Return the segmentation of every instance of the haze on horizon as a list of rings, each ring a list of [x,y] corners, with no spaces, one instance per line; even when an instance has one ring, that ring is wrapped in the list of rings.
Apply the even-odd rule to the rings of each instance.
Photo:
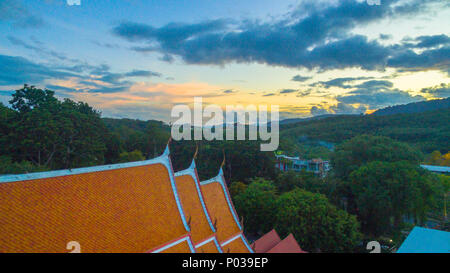
[[[387,106],[450,96],[450,2],[443,0],[382,0],[379,6],[356,0],[303,0],[199,1],[81,0],[81,5],[68,5],[67,0],[2,0],[0,6],[0,101],[7,105],[12,93],[26,83],[55,91],[58,97],[84,101],[102,112],[105,117],[169,120],[171,107],[180,103],[192,105],[194,96],[202,96],[204,103],[227,104],[279,104],[281,118],[304,117],[325,114],[354,114],[370,112]]]

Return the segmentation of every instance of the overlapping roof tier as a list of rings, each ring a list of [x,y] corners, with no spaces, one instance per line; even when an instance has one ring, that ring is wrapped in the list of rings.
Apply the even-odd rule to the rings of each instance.
[[[252,253],[253,251],[243,234],[243,229],[236,212],[229,194],[224,178],[222,168],[216,177],[200,183],[205,202],[216,230],[216,236],[224,252],[237,253]]]
[[[187,169],[176,173],[175,176],[176,184],[184,213],[188,220],[188,224],[191,230],[191,236],[196,248],[200,248],[200,251],[207,252],[222,252],[220,246],[216,244],[217,240],[215,236],[215,229],[212,222],[206,205],[204,201],[203,194],[201,190],[194,160],[193,159],[191,166]]]
[[[173,240],[189,234],[189,228],[181,206],[169,157],[169,151],[167,148],[163,155],[152,160],[87,168],[20,175],[0,176],[0,252],[68,252],[66,246],[68,242],[75,241],[80,244],[82,252],[145,252]]]
[[[192,252],[209,253],[225,252],[223,246],[229,253],[253,252],[244,236],[225,183],[222,171],[213,179],[199,183],[194,160],[188,169],[174,174],[169,156],[169,148],[159,157],[151,160],[102,166],[29,174],[0,176],[0,252],[70,252],[68,245],[70,241],[80,245],[80,252],[137,252],[160,253],[188,253]]]

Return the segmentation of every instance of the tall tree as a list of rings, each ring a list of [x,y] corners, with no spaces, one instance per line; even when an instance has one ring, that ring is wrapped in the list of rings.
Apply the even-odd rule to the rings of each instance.
[[[62,102],[55,98],[54,91],[38,89],[33,86],[26,85],[21,89],[17,90],[10,102],[12,107],[17,112],[12,124],[13,129],[10,133],[11,147],[11,153],[14,157],[14,161],[28,160],[39,166],[48,167],[52,169],[97,165],[104,162],[103,156],[105,148],[103,133],[106,129],[100,117],[100,113],[95,110],[85,103],[77,102],[67,99]]]
[[[260,178],[255,178],[248,186],[246,190],[234,197],[234,203],[239,215],[243,217],[244,226],[246,231],[252,233],[262,232],[263,233],[270,231],[273,227],[273,225],[275,214],[276,188],[271,181]]]
[[[392,227],[397,228],[402,224],[404,216],[413,216],[418,223],[423,223],[426,219],[426,214],[433,205],[433,195],[432,178],[431,174],[417,166],[405,161],[389,163],[391,162],[385,162],[375,161],[361,167],[350,175],[350,188],[355,200],[357,213],[361,221],[363,230],[368,233],[375,235],[380,235],[390,231]]]
[[[310,192],[298,188],[292,191],[282,194],[277,201],[275,228],[284,237],[291,232],[298,241],[303,249],[314,252],[318,251],[325,252],[349,252],[354,250],[360,241],[361,237],[359,230],[359,224],[355,217],[342,210],[337,209],[334,205],[330,204],[328,200],[324,195]]]
[[[361,135],[344,142],[336,148],[336,152],[332,155],[331,162],[333,166],[333,170],[337,176],[343,179],[347,179],[351,172],[357,169],[361,166],[369,162],[376,161],[394,162],[404,160],[413,163],[419,163],[423,157],[422,153],[405,143],[399,142],[386,137],[365,135]]]

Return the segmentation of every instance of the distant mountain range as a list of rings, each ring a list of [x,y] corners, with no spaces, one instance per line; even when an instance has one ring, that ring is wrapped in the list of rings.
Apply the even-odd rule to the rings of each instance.
[[[436,110],[445,109],[450,107],[450,96],[449,98],[426,101],[411,103],[403,105],[397,105],[377,110],[371,115],[379,116],[397,114],[419,113]]]
[[[419,113],[449,108],[450,108],[450,96],[449,98],[432,100],[392,106],[380,109],[370,115],[379,116],[398,114]],[[358,114],[350,114],[340,115],[330,114],[322,115],[304,118],[295,118],[285,119],[280,121],[280,125],[284,125],[310,121],[315,120],[319,120],[331,117],[348,116],[361,116]]]
[[[347,115],[341,115],[329,114],[326,114],[322,115],[316,116],[304,118],[295,118],[285,119],[280,121],[280,125],[293,124],[293,123],[304,122],[308,121],[319,120],[331,117],[344,116],[349,116]]]

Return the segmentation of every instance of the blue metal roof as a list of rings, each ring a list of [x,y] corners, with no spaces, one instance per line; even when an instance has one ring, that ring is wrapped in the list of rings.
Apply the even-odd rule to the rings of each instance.
[[[432,172],[446,173],[450,173],[450,167],[444,166],[425,165],[419,165],[423,168],[428,170]]]
[[[420,227],[415,227],[410,233],[398,250],[397,253],[450,253],[450,232],[424,228]]]

